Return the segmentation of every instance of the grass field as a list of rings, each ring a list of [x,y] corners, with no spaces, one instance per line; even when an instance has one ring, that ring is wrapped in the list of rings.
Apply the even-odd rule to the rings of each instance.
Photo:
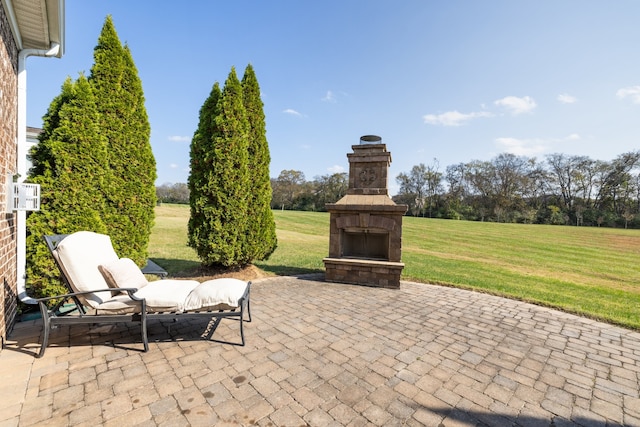
[[[640,330],[640,230],[472,222],[405,217],[403,221],[403,279],[419,282],[461,287],[509,297],[557,308],[634,329]],[[275,211],[279,247],[268,260],[255,262],[256,266],[269,274],[284,275],[324,271],[322,260],[328,253],[329,214],[325,213],[286,211]],[[185,245],[189,207],[182,205],[162,205],[156,209],[156,223],[150,239],[150,256],[174,276],[185,276],[196,270],[199,264],[196,254]]]

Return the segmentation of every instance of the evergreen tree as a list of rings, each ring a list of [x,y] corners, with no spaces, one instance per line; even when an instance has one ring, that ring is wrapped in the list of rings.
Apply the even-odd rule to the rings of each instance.
[[[104,188],[107,204],[104,220],[107,225],[116,252],[122,257],[132,258],[139,266],[144,265],[147,255],[148,240],[154,220],[156,167],[150,143],[150,127],[144,103],[143,89],[130,50],[121,44],[110,16],[107,16],[94,51],[94,62],[89,79],[96,97],[101,131],[107,140],[109,177]]]
[[[188,224],[188,245],[196,249],[198,254],[206,251],[206,242],[209,231],[207,227],[209,219],[207,215],[213,200],[211,193],[211,185],[215,172],[213,168],[214,160],[212,156],[213,148],[213,137],[215,131],[218,101],[221,99],[222,93],[218,82],[216,81],[209,96],[201,108],[199,114],[199,124],[190,144],[190,173],[188,178],[190,211],[190,218]]]
[[[82,76],[75,82],[68,78],[64,83],[61,92],[52,102],[44,118],[43,131],[39,138],[39,143],[31,154],[33,164],[28,181],[41,185],[41,207],[39,211],[31,212],[27,219],[27,285],[32,296],[37,297],[66,293],[66,289],[59,283],[57,270],[42,238],[43,234],[65,234],[83,230],[105,233],[107,229],[102,219],[105,203],[102,190],[106,177],[106,141],[101,137],[98,126],[98,117],[94,95],[86,78]]]
[[[248,133],[249,127],[242,99],[242,86],[233,67],[220,94],[214,87],[211,95],[201,110],[199,127],[196,133],[198,146],[192,149],[192,164],[200,162],[199,168],[211,172],[204,178],[206,172],[195,172],[196,177],[191,180],[193,190],[200,192],[191,196],[196,205],[198,216],[190,218],[189,235],[189,245],[195,249],[202,263],[207,266],[221,265],[228,267],[245,265],[251,260],[246,250],[245,240],[248,218]],[[206,141],[207,135],[205,130],[209,125],[212,130],[210,143]],[[200,147],[204,148],[201,159],[193,157]],[[216,106],[212,108],[214,101]]]
[[[270,154],[266,134],[265,118],[259,85],[253,68],[250,63],[246,68],[242,81],[244,106],[249,124],[248,164],[249,182],[248,220],[246,236],[247,252],[250,259],[267,259],[276,248],[277,244],[275,221],[270,205],[272,197],[269,169],[270,163]]]

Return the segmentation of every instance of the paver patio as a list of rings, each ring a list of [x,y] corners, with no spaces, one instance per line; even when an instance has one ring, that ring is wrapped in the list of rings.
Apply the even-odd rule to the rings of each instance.
[[[150,351],[143,354],[138,328],[126,325],[61,327],[52,334],[51,344],[41,360],[34,357],[39,348],[41,322],[18,322],[0,356],[0,426],[60,425],[89,426],[210,426],[214,425],[311,426],[419,425],[434,426],[602,426],[617,425],[640,426],[640,333],[526,303],[458,289],[405,282],[396,290],[326,283],[319,276],[266,278],[255,281],[252,287],[252,323],[245,324],[248,344],[244,347],[202,339],[213,331],[212,340],[238,342],[238,321],[223,320],[219,326],[205,321],[149,322]]]

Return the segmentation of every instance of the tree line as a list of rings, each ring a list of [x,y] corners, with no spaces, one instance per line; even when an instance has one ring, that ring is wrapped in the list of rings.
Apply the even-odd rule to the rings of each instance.
[[[423,163],[413,166],[410,171],[399,173],[396,179],[399,189],[393,200],[410,206],[406,215],[435,218],[500,222],[640,228],[640,151],[623,153],[610,161],[594,160],[586,156],[570,155],[556,153],[545,156],[542,160],[508,153],[500,154],[488,161],[474,160],[441,168],[436,158],[428,166]],[[275,178],[271,178],[272,195],[271,209],[325,211],[325,204],[335,202],[345,194],[348,187],[348,175],[344,173],[329,174],[307,181],[303,172],[296,170],[284,170]],[[157,188],[159,200],[177,203],[185,202],[188,198],[183,184],[166,184]]]
[[[424,217],[481,221],[622,227],[640,228],[640,151],[622,154],[610,161],[594,160],[586,156],[555,154],[546,155],[543,160],[506,153],[500,154],[488,161],[474,160],[441,168],[437,159],[427,166],[423,163],[413,166],[410,171],[399,173],[396,179],[399,189],[393,200],[409,206],[408,215]],[[289,170],[272,179],[273,195],[271,205],[273,209],[324,210],[324,203],[334,202],[344,195],[347,187],[347,174],[325,175],[307,183],[302,172]]]
[[[429,167],[422,164],[413,167],[409,173],[400,173],[396,179],[400,189],[395,201],[409,204],[411,214],[418,216],[485,221],[590,226],[629,227],[640,227],[640,151],[622,154],[610,161],[594,160],[586,156],[566,155],[557,153],[548,155],[542,160],[505,153],[499,155],[488,161],[474,161],[447,166],[442,173],[436,159]]]
[[[283,170],[277,178],[270,178],[270,184],[272,191],[270,199],[270,208],[282,210],[325,211],[325,204],[335,202],[345,195],[348,187],[348,173],[337,173],[316,177],[311,181],[307,181],[303,172],[296,170]],[[157,196],[159,202],[169,203],[188,204],[190,196],[188,185],[181,183],[166,183],[156,187]]]

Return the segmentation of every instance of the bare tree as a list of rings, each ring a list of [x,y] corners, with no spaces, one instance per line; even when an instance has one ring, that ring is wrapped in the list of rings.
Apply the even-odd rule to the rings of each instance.
[[[413,166],[409,174],[401,173],[395,178],[400,187],[399,192],[402,195],[407,195],[413,200],[409,207],[416,216],[421,214],[422,210],[419,201],[424,200],[426,194],[427,184],[427,168],[422,162],[421,164]]]
[[[439,163],[434,157],[432,165],[427,166],[423,163],[414,166],[408,174],[402,172],[395,178],[400,187],[399,193],[403,196],[407,196],[410,201],[410,207],[415,215],[424,215],[425,211],[424,209],[427,205],[429,216],[432,216],[433,207],[435,206],[437,197],[443,191],[442,182],[442,173],[439,172]]]
[[[576,197],[580,198],[584,207],[589,208],[593,206],[593,197],[598,183],[597,178],[598,169],[601,167],[602,162],[595,161],[585,156],[580,156],[575,159],[575,168],[573,174],[576,187]]]
[[[556,153],[546,156],[547,162],[550,169],[552,180],[552,184],[559,192],[561,196],[562,208],[568,210],[572,208],[573,204],[574,194],[576,190],[574,182],[575,172],[576,166],[579,161],[579,157],[575,156],[567,156],[563,154]]]
[[[625,210],[622,214],[622,218],[624,219],[625,229],[629,228],[628,227],[628,223],[634,219],[635,217],[635,213],[634,213],[629,209],[625,209]]]
[[[441,172],[439,172],[439,162],[435,157],[431,165],[427,166],[426,175],[426,192],[425,196],[428,210],[428,216],[432,218],[433,211],[438,195],[443,192],[442,181],[443,177]]]

